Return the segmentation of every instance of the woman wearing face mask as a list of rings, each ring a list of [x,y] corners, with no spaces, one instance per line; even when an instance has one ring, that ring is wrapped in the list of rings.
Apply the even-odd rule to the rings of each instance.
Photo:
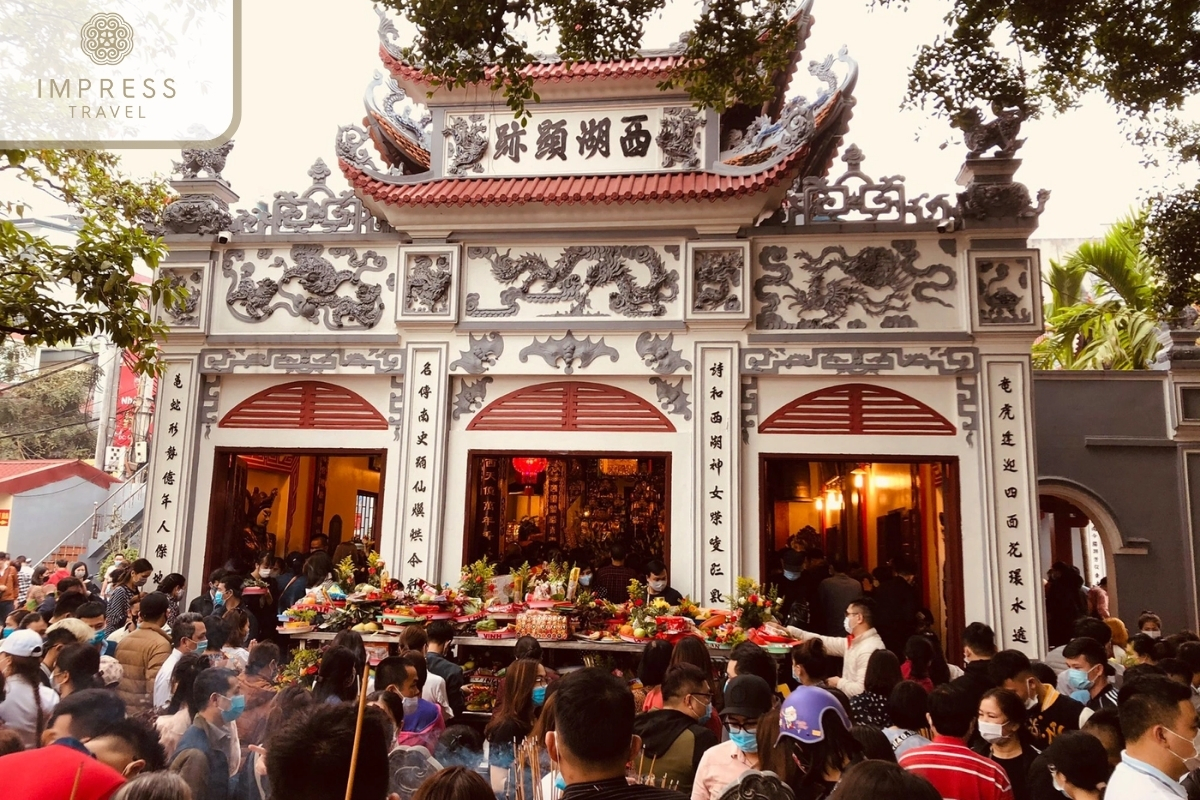
[[[186,581],[183,575],[179,573],[170,573],[158,585],[157,590],[168,597],[167,626],[173,626],[176,618],[180,612],[180,604],[182,600]]]
[[[181,737],[191,725],[195,712],[192,689],[197,675],[212,665],[210,657],[194,651],[180,657],[172,673],[171,680],[171,698],[169,703],[153,722],[165,751],[169,754],[173,753]]]
[[[1070,800],[1101,800],[1111,772],[1104,746],[1095,736],[1078,731],[1070,731],[1059,734],[1046,750],[1045,757],[1049,761],[1052,780],[1056,788]]]
[[[89,595],[91,600],[96,600],[100,599],[100,588],[89,574],[88,565],[84,562],[80,561],[73,564],[71,568],[71,575],[81,580],[83,584],[85,592]]]
[[[813,686],[821,688],[826,688],[825,680],[830,674],[827,655],[822,640],[813,638],[793,647],[791,651],[792,669],[793,677],[801,686]]]
[[[124,629],[131,619],[131,608],[140,597],[141,589],[152,573],[154,567],[145,559],[138,559],[131,564],[122,568],[113,574],[113,587],[109,592],[107,604],[105,632],[110,637],[114,632]]]
[[[100,665],[100,654],[94,646],[76,642],[65,646],[59,654],[52,672],[51,679],[54,688],[62,699],[77,691],[104,687],[98,676]]]
[[[1028,800],[1031,796],[1028,782],[1029,768],[1038,753],[1026,740],[1025,718],[1026,714],[1024,703],[1016,693],[1006,689],[997,688],[986,691],[980,702],[977,719],[977,731],[985,742],[978,746],[977,752],[992,759],[1004,769],[1012,787],[1014,800]]]
[[[692,800],[716,800],[728,784],[735,780],[746,770],[758,770],[760,765],[757,732],[760,718],[771,709],[773,700],[772,689],[759,676],[748,675],[731,678],[725,689],[726,705],[719,717],[730,735],[727,740],[705,751],[696,770],[691,796]]]
[[[1146,635],[1155,640],[1162,638],[1162,620],[1155,612],[1143,611],[1137,621],[1138,632]]]
[[[337,705],[342,702],[357,701],[358,662],[353,652],[341,646],[335,646],[326,651],[321,660],[313,694],[315,702]]]
[[[850,734],[851,723],[841,703],[830,692],[814,687],[798,687],[784,701],[778,713],[778,722],[774,733],[775,743],[766,754],[760,750],[762,769],[774,772],[792,789],[795,800],[821,800],[828,797],[841,779],[844,770],[865,760],[860,743]],[[759,746],[763,746],[763,731],[760,726],[766,723],[773,713],[760,721]]]
[[[533,728],[535,718],[545,700],[547,683],[545,669],[537,660],[523,659],[512,663],[506,670],[501,701],[484,730],[484,734],[489,744],[489,758],[492,786],[499,793],[510,783],[510,773],[515,762],[515,746],[529,735]]]

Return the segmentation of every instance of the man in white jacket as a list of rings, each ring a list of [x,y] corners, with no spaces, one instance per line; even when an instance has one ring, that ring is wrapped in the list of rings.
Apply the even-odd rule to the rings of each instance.
[[[1109,800],[1183,800],[1188,794],[1180,782],[1188,773],[1187,763],[1198,756],[1196,742],[1200,735],[1200,720],[1191,702],[1191,688],[1163,676],[1147,676],[1126,687],[1129,696],[1123,698],[1119,711],[1122,731],[1126,736],[1126,748],[1122,753],[1122,759],[1111,775],[1104,795]]]
[[[842,678],[833,677],[827,680],[827,684],[851,697],[863,692],[869,658],[874,651],[884,649],[884,643],[874,627],[874,602],[867,597],[848,604],[843,626],[849,635],[845,638],[818,635],[792,626],[787,629],[790,635],[801,640],[820,639],[829,655],[844,657]]]

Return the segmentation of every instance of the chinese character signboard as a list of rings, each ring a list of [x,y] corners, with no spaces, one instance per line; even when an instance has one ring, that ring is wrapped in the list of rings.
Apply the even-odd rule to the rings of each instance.
[[[463,177],[498,177],[540,175],[588,175],[698,170],[704,164],[709,125],[706,113],[684,106],[626,106],[580,110],[536,106],[525,127],[513,120],[511,112],[447,114],[442,145],[447,174]]]
[[[397,559],[393,573],[407,584],[418,579],[428,579],[436,582],[439,574],[433,542],[440,541],[441,509],[440,491],[446,436],[446,365],[447,349],[445,345],[411,345],[408,352],[401,459],[400,512],[401,523],[397,537]]]
[[[739,450],[738,403],[739,372],[737,347],[728,345],[701,344],[697,345],[695,389],[696,424],[696,467],[695,474],[697,547],[702,555],[698,560],[700,595],[696,602],[714,607],[726,604],[733,588],[738,566],[737,552],[740,545],[738,508],[733,489],[738,485]]]
[[[142,549],[144,557],[151,559],[156,569],[165,573],[182,570],[182,548],[189,494],[187,487],[192,471],[189,455],[193,436],[192,412],[193,406],[194,365],[190,360],[170,361],[158,383],[151,469],[147,482],[145,534]]]
[[[997,631],[998,647],[1021,650],[1033,656],[1038,653],[1042,636],[1042,586],[1037,559],[1036,522],[1033,501],[1035,497],[1029,403],[1027,397],[1027,366],[1024,362],[992,362],[986,365],[988,407],[987,434],[987,453],[996,554],[998,597],[1001,623]]]

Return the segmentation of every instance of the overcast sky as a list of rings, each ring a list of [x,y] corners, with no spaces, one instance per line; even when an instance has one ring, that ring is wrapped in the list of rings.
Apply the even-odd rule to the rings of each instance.
[[[302,190],[310,184],[306,171],[318,155],[334,168],[333,139],[339,124],[361,123],[363,91],[379,65],[376,16],[368,0],[255,0],[243,3],[242,115],[225,173],[246,208],[280,190]],[[845,44],[860,66],[856,107],[846,143],[857,143],[867,156],[862,169],[872,176],[906,175],[910,195],[956,191],[954,182],[964,154],[961,144],[939,149],[951,132],[946,124],[920,111],[899,111],[914,50],[942,30],[946,0],[912,0],[910,10],[869,9],[869,0],[817,0],[805,59],[820,59]],[[1017,176],[1033,193],[1045,187],[1053,193],[1037,237],[1091,237],[1161,181],[1161,175],[1139,166],[1139,152],[1124,141],[1116,114],[1099,98],[1091,98],[1066,116],[1028,122],[1021,133],[1029,140],[1018,155],[1025,161]],[[665,46],[687,28],[696,5],[672,1],[662,18],[652,21],[646,46]],[[178,151],[127,150],[123,152],[127,170],[135,174],[166,173]],[[803,90],[815,85],[803,66],[798,75]],[[346,187],[337,168],[329,183],[339,189]],[[39,201],[35,214],[55,213]],[[844,164],[836,161],[833,178]]]

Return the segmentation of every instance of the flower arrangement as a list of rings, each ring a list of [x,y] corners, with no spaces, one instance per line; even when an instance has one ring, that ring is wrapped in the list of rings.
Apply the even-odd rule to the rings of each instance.
[[[640,581],[634,579],[629,582],[628,587],[629,601],[627,605],[629,616],[627,621],[619,631],[624,635],[639,639],[646,639],[653,638],[657,632],[656,618],[663,613],[664,608],[657,605],[661,598],[648,605],[646,601],[646,589]],[[663,600],[663,606],[669,608]]]
[[[766,621],[773,619],[773,611],[778,605],[777,589],[773,586],[765,587],[752,578],[738,576],[736,583],[736,594],[731,599],[731,609],[737,613],[737,626],[744,630],[759,627]]]
[[[485,557],[464,567],[460,578],[459,589],[465,595],[483,600],[495,593],[495,585],[493,581],[495,573],[495,565],[491,564]]]
[[[293,654],[291,661],[281,669],[276,684],[281,688],[292,685],[301,685],[311,690],[315,683],[322,655],[322,651],[318,649],[297,649]]]
[[[376,588],[383,588],[387,577],[384,562],[377,551],[371,551],[367,554],[365,567],[356,564],[353,556],[347,556],[335,565],[336,581],[346,594],[353,593],[359,584],[365,583]]]
[[[571,568],[567,563],[551,561],[531,571],[530,582],[527,587],[531,599],[537,601],[562,601],[566,600],[566,595]]]
[[[579,624],[579,629],[588,631],[605,629],[609,620],[615,616],[616,607],[603,599],[598,598],[589,591],[585,589],[578,592],[575,599],[575,611]]]

